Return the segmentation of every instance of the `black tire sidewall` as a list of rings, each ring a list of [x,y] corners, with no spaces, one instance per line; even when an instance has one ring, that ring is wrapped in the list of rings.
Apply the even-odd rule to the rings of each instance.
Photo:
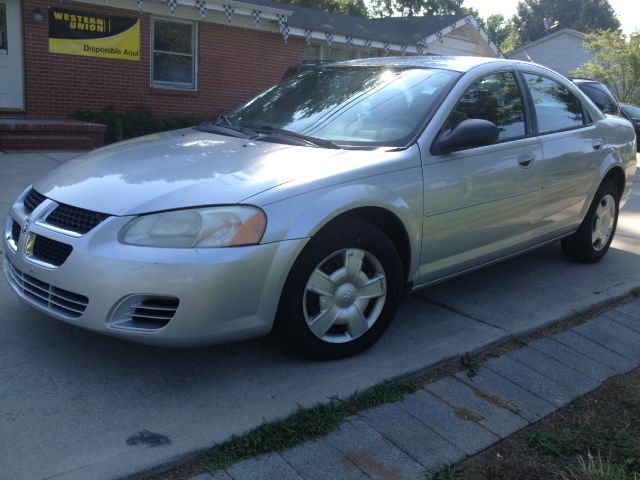
[[[337,221],[315,235],[305,247],[295,262],[288,276],[281,297],[275,327],[275,331],[296,349],[305,355],[317,359],[332,359],[350,356],[364,351],[376,342],[388,327],[397,310],[402,295],[403,275],[401,260],[391,240],[379,228],[355,218]],[[316,267],[331,254],[347,248],[356,248],[366,251],[377,259],[383,267],[386,279],[387,295],[380,315],[370,330],[351,342],[335,344],[324,341],[315,336],[308,326],[303,314],[303,302],[306,285],[310,276]]]
[[[571,258],[580,261],[589,263],[598,261],[605,256],[612,242],[617,229],[617,225],[619,216],[619,209],[620,193],[614,182],[607,180],[601,184],[594,197],[587,214],[576,234],[564,240],[562,246],[565,253]],[[602,200],[606,195],[610,195],[614,198],[616,211],[611,233],[607,243],[605,247],[599,250],[594,248],[591,236],[592,234],[598,206]]]

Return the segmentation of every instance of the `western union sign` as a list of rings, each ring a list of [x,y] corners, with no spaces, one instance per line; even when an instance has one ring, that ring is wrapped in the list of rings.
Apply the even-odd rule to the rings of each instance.
[[[140,61],[140,21],[136,19],[98,15],[50,7],[49,12],[49,52],[54,53]]]

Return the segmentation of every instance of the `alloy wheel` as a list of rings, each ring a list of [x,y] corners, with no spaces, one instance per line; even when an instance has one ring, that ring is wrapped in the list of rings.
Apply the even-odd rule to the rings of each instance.
[[[612,195],[607,195],[602,198],[597,207],[592,230],[592,243],[595,250],[598,251],[602,250],[608,243],[613,230],[616,216],[616,202]]]

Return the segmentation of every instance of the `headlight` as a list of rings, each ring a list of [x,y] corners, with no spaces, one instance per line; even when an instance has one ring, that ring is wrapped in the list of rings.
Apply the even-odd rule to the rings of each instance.
[[[172,211],[141,216],[128,223],[121,232],[120,241],[125,244],[141,246],[176,248],[191,248],[222,247],[248,245],[253,245],[260,242],[266,226],[266,218],[261,209],[249,206],[221,206]]]

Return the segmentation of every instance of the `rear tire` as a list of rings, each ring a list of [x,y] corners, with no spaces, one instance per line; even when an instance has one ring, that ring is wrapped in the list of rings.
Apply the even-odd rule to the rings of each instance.
[[[619,212],[619,205],[620,193],[612,180],[605,180],[600,186],[588,211],[580,227],[573,235],[562,240],[561,244],[564,254],[572,260],[584,263],[593,263],[602,259],[608,250],[613,239],[616,230]]]
[[[325,360],[347,357],[360,353],[374,344],[386,330],[395,314],[402,295],[403,275],[401,260],[392,242],[380,229],[357,218],[341,219],[322,230],[309,241],[294,264],[286,281],[280,301],[275,327],[275,332],[301,353],[314,359]]]

